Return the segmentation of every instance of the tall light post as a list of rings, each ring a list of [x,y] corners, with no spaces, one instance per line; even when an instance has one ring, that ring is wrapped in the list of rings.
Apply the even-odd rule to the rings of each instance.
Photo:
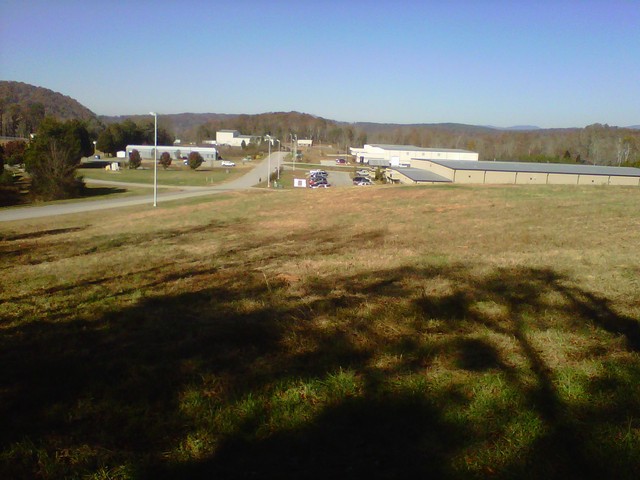
[[[278,151],[279,155],[278,155],[277,174],[278,183],[280,180],[280,167],[281,149],[281,141],[278,139],[275,140],[279,143]]]
[[[153,112],[148,113],[154,116],[154,191],[153,206],[157,208],[157,113]]]
[[[267,187],[270,188],[270,164],[271,146],[272,138],[269,134],[264,137],[268,140],[269,145],[268,146],[268,164],[267,183]]]
[[[293,153],[293,165],[292,169],[295,173],[295,163],[297,155],[297,135],[295,134],[291,134],[292,145]]]

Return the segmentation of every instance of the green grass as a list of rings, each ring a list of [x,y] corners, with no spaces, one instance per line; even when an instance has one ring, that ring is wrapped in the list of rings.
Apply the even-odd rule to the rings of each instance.
[[[174,186],[204,186],[217,184],[237,178],[247,171],[241,167],[228,168],[230,169],[217,168],[208,170],[174,169],[163,170],[159,169],[157,173],[159,185]],[[112,172],[93,168],[91,169],[79,169],[78,173],[86,178],[88,182],[90,179],[114,181],[119,182],[153,184],[154,179],[154,173],[153,169],[135,170],[124,169],[116,172]]]
[[[0,472],[4,478],[398,478],[637,478],[640,473],[640,240],[640,192],[637,188],[515,187],[386,187],[362,190],[336,189],[319,194],[295,188],[275,196],[253,191],[167,203],[156,208],[136,207],[0,225],[0,407],[4,421],[0,433]]]

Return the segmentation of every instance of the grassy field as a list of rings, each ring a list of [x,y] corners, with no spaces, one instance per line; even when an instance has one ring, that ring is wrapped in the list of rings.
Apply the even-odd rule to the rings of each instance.
[[[174,186],[204,186],[217,184],[237,178],[246,172],[248,167],[239,166],[226,169],[220,168],[216,168],[208,170],[193,170],[186,168],[173,168],[166,170],[160,168],[157,173],[159,185]],[[79,169],[78,174],[83,176],[87,179],[105,180],[132,183],[141,183],[153,185],[154,177],[154,172],[152,168],[148,168],[143,170],[134,170],[124,169],[114,172],[106,171],[102,169],[90,168],[92,169]]]
[[[52,479],[229,478],[640,478],[640,190],[622,187],[452,186],[434,187],[376,187],[360,189],[252,191],[130,209],[0,224],[0,477]]]

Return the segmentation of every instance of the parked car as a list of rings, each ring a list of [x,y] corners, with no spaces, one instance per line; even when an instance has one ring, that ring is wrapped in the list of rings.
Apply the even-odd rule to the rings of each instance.
[[[369,176],[371,172],[368,170],[361,169],[363,170],[359,170],[355,173],[359,176],[367,177]]]
[[[314,185],[325,183],[329,183],[328,182],[326,178],[321,178],[319,179],[310,179],[308,182],[309,186]]]
[[[328,174],[326,171],[322,170],[310,170],[309,173],[310,176],[318,175],[322,175],[327,176]]]
[[[353,178],[353,183],[356,184],[360,182],[365,181],[370,182],[370,179],[366,177],[361,176],[357,176]]]
[[[370,186],[374,184],[369,180],[368,179],[366,180],[357,182],[354,182],[354,185],[359,186]]]
[[[236,165],[235,163],[231,161],[224,160],[221,162],[221,166],[228,167],[235,167]]]
[[[347,163],[347,161],[343,158],[340,158],[336,159],[336,164],[341,165],[343,165]]]
[[[319,182],[312,185],[309,185],[310,188],[327,188],[332,187],[330,186],[332,185],[327,182]]]

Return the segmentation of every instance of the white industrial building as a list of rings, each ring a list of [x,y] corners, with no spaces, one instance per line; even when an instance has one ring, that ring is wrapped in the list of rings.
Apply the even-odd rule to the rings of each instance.
[[[427,160],[413,158],[408,168],[394,167],[386,170],[385,175],[390,182],[411,184],[430,183],[504,184],[616,185],[640,186],[640,169],[629,167],[595,166],[589,165],[480,161],[471,162],[460,160]]]
[[[214,162],[218,157],[217,147],[201,147],[186,145],[177,145],[165,146],[157,145],[157,159],[165,152],[169,153],[174,160],[184,157],[188,157],[191,152],[196,152],[200,154],[204,161],[202,166],[209,167],[214,167]],[[126,158],[128,159],[133,150],[137,150],[142,159],[154,160],[154,145],[127,145],[126,150]]]
[[[235,147],[241,147],[243,142],[244,142],[246,146],[253,142],[256,142],[261,137],[253,135],[242,135],[236,130],[221,130],[216,132],[216,142],[218,146],[225,145]]]
[[[479,156],[477,152],[459,149],[429,148],[418,147],[410,145],[365,144],[362,148],[351,148],[350,153],[354,156],[357,163],[367,164],[371,166],[392,167],[400,167],[398,166],[410,167],[412,159],[437,160],[449,160],[478,161]]]

